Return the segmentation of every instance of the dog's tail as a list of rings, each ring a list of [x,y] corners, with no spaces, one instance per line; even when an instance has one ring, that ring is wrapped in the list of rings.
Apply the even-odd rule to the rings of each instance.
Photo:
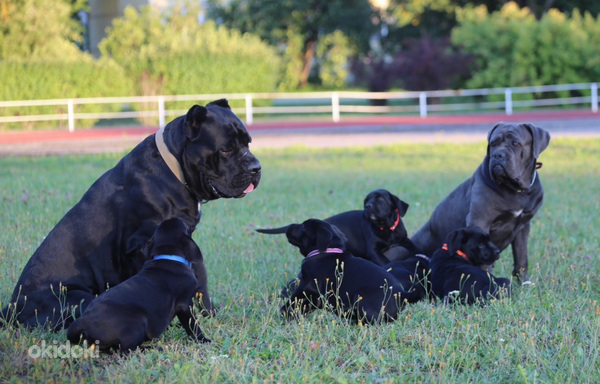
[[[290,225],[285,226],[276,228],[268,228],[270,229],[264,228],[257,228],[256,231],[260,233],[269,234],[281,234],[286,233],[287,230]]]

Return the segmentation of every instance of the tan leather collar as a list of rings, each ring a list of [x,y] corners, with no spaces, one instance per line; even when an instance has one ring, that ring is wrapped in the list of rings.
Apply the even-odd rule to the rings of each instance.
[[[155,141],[160,154],[163,159],[169,168],[172,172],[179,180],[179,181],[185,185],[188,185],[185,181],[184,175],[181,167],[178,161],[172,153],[170,152],[165,143],[163,135],[164,131],[164,127],[162,127],[155,133]]]

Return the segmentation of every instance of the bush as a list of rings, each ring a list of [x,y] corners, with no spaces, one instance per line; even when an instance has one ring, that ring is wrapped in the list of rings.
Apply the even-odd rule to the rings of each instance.
[[[16,60],[0,60],[0,100],[32,100],[119,96],[127,96],[132,95],[132,89],[131,82],[126,78],[122,69],[113,62],[105,59],[95,60],[88,56],[82,55],[79,60],[62,61],[58,60],[36,60],[32,61]],[[38,106],[14,108],[1,108],[0,114],[4,116],[26,115],[62,114],[67,113],[67,104],[59,106]],[[22,123],[8,123],[0,125],[0,129],[31,128],[64,128],[68,125],[66,120],[59,121],[46,121]],[[104,112],[112,112],[117,111],[122,107],[111,104],[87,104],[76,106],[75,113]],[[84,125],[93,126],[97,120],[87,120]]]
[[[467,86],[473,88],[527,86],[598,81],[600,74],[600,48],[597,43],[600,39],[600,17],[595,19],[587,12],[583,17],[576,9],[570,19],[557,10],[551,10],[538,21],[528,8],[520,8],[515,2],[510,2],[502,7],[500,11],[489,14],[484,6],[474,8],[464,9],[456,14],[460,25],[452,30],[452,42],[463,49],[467,53],[474,55],[477,69],[471,79],[467,81]]]
[[[215,22],[209,21],[201,25],[197,22],[197,10],[190,3],[187,12],[181,12],[176,8],[172,15],[162,15],[154,11],[149,7],[144,7],[139,11],[131,7],[126,8],[124,18],[115,20],[106,37],[99,46],[103,56],[110,57],[122,66],[129,77],[137,84],[135,92],[141,95],[172,95],[214,93],[260,92],[270,92],[276,89],[280,73],[280,59],[273,48],[263,42],[256,36],[217,26]],[[189,109],[189,102],[169,103],[169,108]],[[155,119],[148,119],[147,124],[156,124]],[[147,108],[143,105],[138,104],[134,108]],[[137,52],[134,57],[130,52]]]

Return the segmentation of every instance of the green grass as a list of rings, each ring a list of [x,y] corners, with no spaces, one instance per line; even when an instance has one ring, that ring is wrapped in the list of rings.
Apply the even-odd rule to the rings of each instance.
[[[33,345],[65,345],[65,332],[54,334],[42,330],[0,329],[0,382],[182,382],[323,382],[546,383],[599,383],[600,286],[600,217],[600,140],[554,139],[539,160],[545,164],[540,173],[546,192],[545,203],[533,221],[530,239],[530,273],[536,285],[516,288],[512,299],[493,302],[486,307],[446,306],[422,302],[407,307],[395,323],[378,326],[355,326],[321,310],[299,321],[287,323],[279,317],[279,288],[298,272],[302,256],[280,236],[259,235],[253,228],[282,225],[312,217],[322,218],[346,210],[361,208],[363,197],[374,188],[388,188],[411,205],[404,222],[411,234],[424,223],[437,203],[477,168],[485,151],[485,144],[398,145],[381,147],[319,150],[304,148],[254,151],[263,164],[263,179],[258,189],[244,199],[214,201],[203,206],[203,217],[194,237],[204,252],[209,278],[209,288],[220,312],[213,318],[200,319],[204,332],[215,342],[201,345],[189,341],[180,327],[172,327],[145,350],[126,357],[106,355],[87,359],[31,359],[27,352]],[[120,155],[0,159],[0,275],[0,300],[5,304],[26,261],[54,225],[100,174],[114,165]],[[505,250],[495,268],[495,275],[507,277],[512,269],[511,250]]]

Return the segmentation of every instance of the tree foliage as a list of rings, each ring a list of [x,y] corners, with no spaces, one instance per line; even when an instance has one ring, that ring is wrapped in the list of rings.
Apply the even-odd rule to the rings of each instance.
[[[82,1],[74,1],[62,0],[54,1],[50,7],[47,1],[41,0],[0,0],[0,59],[47,59],[76,60],[81,58],[83,54],[75,43],[81,42],[81,25],[72,18],[73,13],[82,7]]]
[[[374,31],[374,26],[370,21],[373,10],[368,0],[283,0],[279,1],[271,0],[209,0],[209,15],[231,28],[239,29],[243,32],[252,33],[257,35],[274,46],[282,47],[286,68],[284,78],[285,89],[306,86],[314,64],[321,62],[320,68],[325,70],[323,77],[319,71],[316,76],[326,83],[339,83],[341,76],[336,80],[330,79],[333,73],[327,69],[342,61],[346,61],[349,53],[364,51],[368,45],[369,38]],[[318,47],[321,39],[329,40],[323,44],[332,49],[328,50]],[[343,46],[330,45],[331,38],[341,42]]]
[[[576,9],[570,18],[557,10],[550,10],[538,21],[529,8],[520,8],[515,2],[509,2],[497,12],[489,13],[485,7],[465,8],[458,14],[459,26],[452,31],[452,42],[474,56],[476,61],[476,67],[471,79],[467,82],[467,86],[475,88],[486,87],[523,86],[596,81],[600,76],[600,44],[600,17],[594,18],[589,12],[582,15]]]
[[[140,94],[173,94],[223,92],[252,92],[271,91],[275,89],[278,78],[279,59],[275,50],[254,36],[221,26],[210,20],[202,25],[198,23],[198,18],[202,10],[190,2],[178,3],[170,14],[161,14],[150,7],[143,7],[139,10],[132,7],[127,7],[123,18],[115,19],[99,48],[103,56],[111,57],[125,69],[140,85]]]

